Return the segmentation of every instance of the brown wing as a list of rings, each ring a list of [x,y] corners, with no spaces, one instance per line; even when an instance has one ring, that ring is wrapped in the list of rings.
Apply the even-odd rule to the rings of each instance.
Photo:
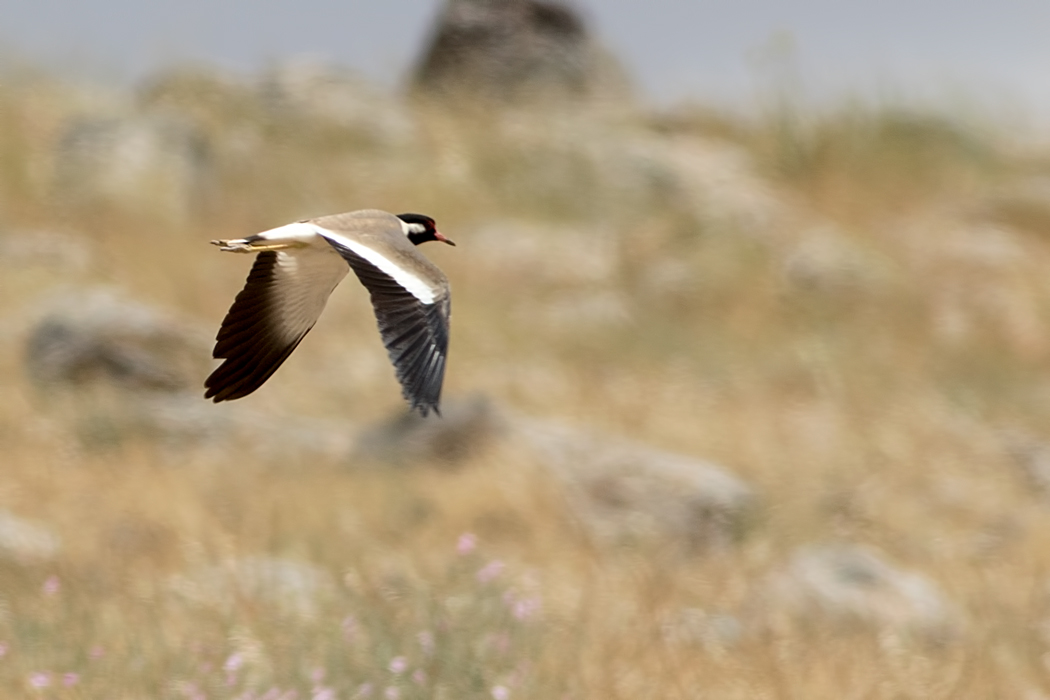
[[[315,324],[331,292],[348,271],[342,260],[325,249],[298,248],[279,251],[265,251],[258,254],[244,288],[237,296],[219,330],[213,356],[225,360],[205,381],[206,397],[218,402],[241,398],[255,391],[277,370]]]

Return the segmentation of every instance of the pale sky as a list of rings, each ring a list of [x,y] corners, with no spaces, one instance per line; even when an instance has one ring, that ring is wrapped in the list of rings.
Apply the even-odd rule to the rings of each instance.
[[[1050,114],[1050,0],[1035,0],[739,0],[578,0],[600,37],[621,57],[648,99],[667,102],[689,97],[726,102],[746,100],[779,74],[791,75],[814,99],[843,94],[890,94],[924,98],[961,97],[994,105],[1016,104]],[[93,0],[0,1],[0,49],[65,70],[73,69],[97,77],[135,78],[174,60],[193,60],[249,72],[281,56],[309,54],[351,67],[388,86],[401,78],[419,51],[440,2],[436,0]]]

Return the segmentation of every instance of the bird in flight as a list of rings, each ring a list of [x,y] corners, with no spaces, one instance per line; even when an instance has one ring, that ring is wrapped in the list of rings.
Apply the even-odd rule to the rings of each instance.
[[[280,367],[316,322],[333,290],[351,269],[369,292],[381,335],[407,402],[425,417],[431,410],[438,413],[448,347],[450,310],[450,285],[442,271],[417,251],[415,246],[430,240],[456,245],[437,230],[434,219],[420,214],[392,214],[377,210],[361,210],[296,222],[241,239],[211,241],[223,251],[258,254],[242,291],[237,295],[218,332],[213,357],[224,360],[205,381],[206,397],[218,402],[241,398],[255,391]]]

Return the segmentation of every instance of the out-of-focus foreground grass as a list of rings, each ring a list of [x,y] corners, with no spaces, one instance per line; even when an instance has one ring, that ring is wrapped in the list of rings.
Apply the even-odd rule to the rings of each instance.
[[[0,86],[0,231],[61,231],[86,245],[90,263],[73,267],[7,259],[0,280],[0,507],[54,529],[63,545],[51,560],[0,562],[0,684],[6,697],[335,698],[973,698],[1050,696],[1050,494],[1017,463],[1018,444],[1037,445],[1050,433],[1050,151],[1033,148],[991,124],[856,104],[810,116],[784,109],[757,119],[686,108],[655,116],[641,111],[444,109],[407,102],[396,107],[404,125],[361,127],[269,108],[248,90],[192,74],[110,102],[39,75],[14,75]],[[215,328],[248,271],[246,258],[217,254],[208,240],[243,236],[302,217],[367,207],[430,213],[459,247],[423,250],[446,271],[454,287],[453,341],[445,397],[482,393],[519,413],[600,430],[724,464],[760,494],[754,516],[736,541],[695,553],[656,537],[615,544],[593,541],[542,469],[511,450],[485,450],[456,467],[364,468],[341,459],[266,457],[239,443],[201,449],[130,435],[98,443],[85,439],[24,377],[25,321],[35,301],[62,287],[106,284]],[[956,613],[956,628],[936,642],[872,627],[812,625],[763,609],[764,586],[800,546],[860,542],[934,581]],[[336,292],[320,324],[252,403],[269,411],[367,424],[402,407],[363,292],[351,280]],[[121,195],[79,195],[95,174],[62,176],[60,138],[72,115],[90,110],[187,120],[208,139],[210,180],[170,207],[161,182],[139,181]],[[263,598],[220,583],[229,561],[253,562],[278,595]],[[684,612],[735,621],[732,635],[691,635],[676,632]],[[312,566],[306,572],[278,569],[292,561]]]

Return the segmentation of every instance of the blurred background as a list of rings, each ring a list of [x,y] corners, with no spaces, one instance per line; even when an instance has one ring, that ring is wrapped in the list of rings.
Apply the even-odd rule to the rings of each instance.
[[[1050,188],[1048,8],[1032,2],[935,4],[550,2],[534,0],[358,3],[61,3],[0,6],[0,680],[9,697],[309,698],[1050,698]],[[302,218],[370,207],[430,214],[458,247],[424,247],[453,285],[453,338],[440,419],[408,416],[363,289],[351,277],[334,294],[316,329],[257,394],[220,406],[202,400],[215,331],[251,266],[248,258],[220,254],[207,241],[248,235]]]

